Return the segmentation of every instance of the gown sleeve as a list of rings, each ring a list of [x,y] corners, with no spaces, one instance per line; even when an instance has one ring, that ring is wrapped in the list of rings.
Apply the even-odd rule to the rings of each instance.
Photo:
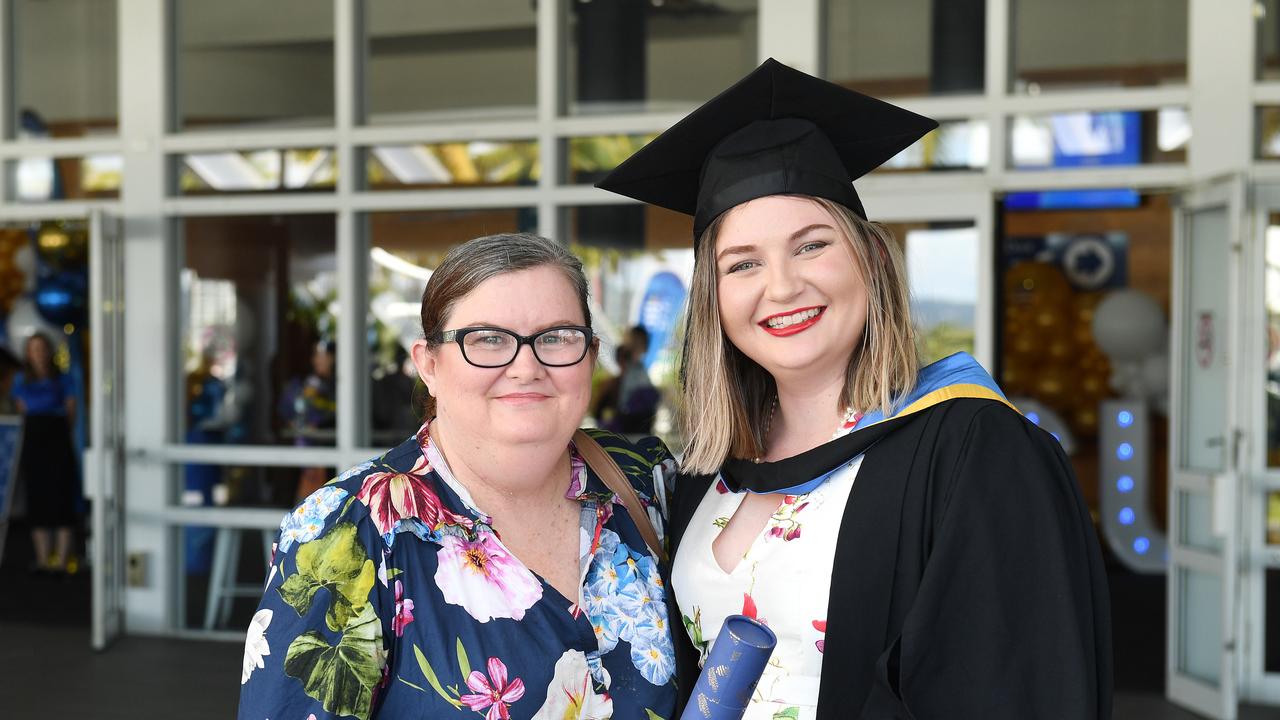
[[[918,591],[904,618],[901,632],[878,660],[874,683],[860,716],[865,719],[1006,718],[1111,718],[1111,640],[1108,590],[1096,533],[1065,455],[1052,437],[1004,406],[992,405],[955,430],[957,452],[936,455],[932,533],[921,545],[928,554]]]
[[[343,489],[332,485],[318,489],[283,520],[264,595],[248,629],[241,680],[241,694],[238,717],[242,720],[317,719],[352,717],[367,720],[375,715],[379,692],[385,686],[395,610],[394,596],[387,588],[383,541],[363,504]]]

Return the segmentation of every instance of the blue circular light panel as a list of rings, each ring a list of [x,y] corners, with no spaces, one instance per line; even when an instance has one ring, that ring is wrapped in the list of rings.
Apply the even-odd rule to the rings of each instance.
[[[1130,427],[1133,423],[1134,417],[1131,411],[1123,410],[1117,414],[1117,423],[1120,427],[1125,428]]]
[[[1145,554],[1150,549],[1150,541],[1145,536],[1138,536],[1133,542],[1133,548],[1135,552],[1141,555]]]
[[[1039,425],[1040,423],[1040,419],[1039,414],[1033,411],[1025,413],[1025,417],[1029,420],[1034,424]]]
[[[1122,507],[1118,514],[1118,521],[1123,525],[1132,525],[1135,520],[1135,511],[1130,507]]]
[[[1123,442],[1117,446],[1116,453],[1118,459],[1125,461],[1132,459],[1134,452],[1133,446],[1129,443]]]
[[[1117,479],[1116,484],[1117,490],[1121,493],[1129,493],[1134,489],[1135,483],[1132,477],[1128,475],[1123,475]]]

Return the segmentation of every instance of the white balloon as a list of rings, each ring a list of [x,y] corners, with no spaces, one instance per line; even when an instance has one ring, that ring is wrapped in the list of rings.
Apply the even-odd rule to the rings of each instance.
[[[28,242],[15,251],[12,261],[14,268],[22,272],[24,277],[24,292],[29,292],[35,288],[36,282],[36,259],[34,250],[29,242]]]
[[[10,350],[19,358],[24,357],[26,339],[37,332],[45,334],[55,347],[64,342],[64,334],[62,328],[50,324],[41,317],[32,299],[28,297],[21,297],[15,300],[7,319],[7,328]]]
[[[1093,335],[1097,344],[1109,357],[1114,365],[1129,361],[1140,361],[1149,355],[1167,351],[1167,327],[1164,314],[1158,303],[1148,295],[1136,290],[1127,289],[1110,293],[1095,309],[1092,324]]]

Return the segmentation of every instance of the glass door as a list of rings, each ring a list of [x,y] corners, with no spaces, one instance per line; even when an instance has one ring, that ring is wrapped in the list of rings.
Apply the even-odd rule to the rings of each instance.
[[[1280,183],[1253,186],[1248,255],[1252,289],[1243,327],[1261,331],[1247,334],[1253,345],[1245,349],[1251,364],[1244,369],[1247,379],[1244,390],[1249,401],[1250,443],[1241,501],[1241,598],[1243,637],[1242,699],[1248,703],[1280,705]]]
[[[1170,700],[1209,717],[1229,720],[1236,717],[1236,615],[1238,486],[1237,449],[1242,437],[1238,397],[1241,335],[1239,331],[1244,183],[1240,178],[1231,178],[1188,191],[1175,213],[1173,300],[1173,392],[1169,489],[1170,547],[1167,689]]]
[[[91,380],[89,384],[90,435],[85,457],[86,484],[92,499],[91,533],[92,589],[92,644],[95,649],[104,649],[122,632],[124,601],[123,447],[123,256],[121,224],[117,218],[95,211],[90,218],[89,270],[90,274]]]

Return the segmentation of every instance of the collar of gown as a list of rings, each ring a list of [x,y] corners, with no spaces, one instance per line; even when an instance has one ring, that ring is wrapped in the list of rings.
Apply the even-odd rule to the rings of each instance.
[[[759,493],[798,494],[814,490],[841,466],[863,453],[884,436],[903,425],[916,413],[951,399],[964,398],[982,398],[997,401],[1013,407],[990,375],[968,353],[957,353],[920,369],[914,388],[894,402],[895,412],[889,415],[879,410],[866,413],[850,432],[803,453],[776,461],[759,463],[743,458],[729,458],[721,467],[721,477],[733,492],[744,490]]]

